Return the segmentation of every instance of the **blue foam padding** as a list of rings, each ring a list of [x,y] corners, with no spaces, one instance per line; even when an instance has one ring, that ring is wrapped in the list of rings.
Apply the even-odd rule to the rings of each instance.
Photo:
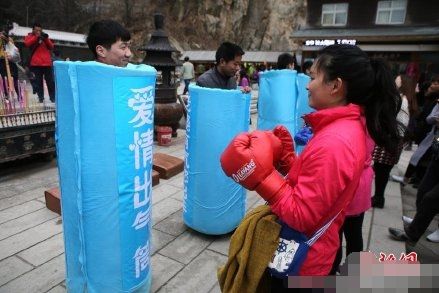
[[[258,106],[258,119],[257,128],[263,130],[271,130],[277,125],[284,125],[292,134],[296,132],[295,125],[295,108],[297,96],[296,80],[297,76],[297,71],[285,69],[283,70],[274,70],[263,72],[260,76]]]
[[[220,156],[233,137],[242,132],[248,131],[249,123],[250,94],[244,94],[239,90],[227,90],[203,88],[195,85],[190,85],[189,90],[190,96],[188,108],[187,131],[184,186],[184,199],[183,218],[185,223],[193,229],[206,234],[218,235],[227,233],[235,229],[242,219],[245,213],[246,190],[224,174],[220,164]]]
[[[110,66],[95,62],[64,62],[56,61],[55,65],[57,118],[56,123],[56,140],[60,181],[66,264],[66,284],[69,292],[149,292],[151,284],[150,250],[151,246],[151,190],[153,118],[156,72],[154,68],[144,65],[129,65],[125,68]]]

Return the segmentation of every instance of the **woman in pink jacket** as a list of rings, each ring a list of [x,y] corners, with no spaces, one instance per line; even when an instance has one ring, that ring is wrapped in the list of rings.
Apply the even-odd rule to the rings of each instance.
[[[309,105],[317,111],[305,116],[306,123],[312,127],[314,135],[300,155],[296,157],[293,150],[293,141],[286,128],[278,127],[272,133],[259,131],[237,135],[221,156],[221,163],[225,173],[247,189],[254,190],[269,203],[273,212],[287,225],[309,237],[333,218],[335,219],[329,227],[311,247],[298,275],[319,276],[329,275],[339,246],[339,231],[345,217],[345,212],[358,187],[361,175],[368,166],[367,132],[377,144],[393,150],[398,136],[396,116],[400,98],[389,68],[380,60],[371,60],[359,47],[348,45],[332,45],[321,50],[311,69],[311,80],[308,85],[309,95]],[[281,290],[282,281],[273,280],[273,290]],[[277,171],[288,173],[286,179]]]

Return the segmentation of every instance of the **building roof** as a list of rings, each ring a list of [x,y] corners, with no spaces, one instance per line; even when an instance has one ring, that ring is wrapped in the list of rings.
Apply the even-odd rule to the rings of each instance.
[[[42,30],[49,35],[50,39],[54,41],[56,45],[67,46],[77,46],[86,47],[86,37],[84,34],[80,34],[68,32],[52,30],[44,29]],[[19,37],[18,41],[28,35],[28,33],[32,32],[32,28],[28,27],[20,26],[16,23],[13,23],[13,28],[10,32],[10,35],[14,36]]]
[[[285,52],[271,51],[246,51],[242,59],[243,62],[263,62],[276,63],[278,56]],[[183,60],[187,56],[190,60],[200,62],[215,62],[215,55],[216,51],[205,51],[199,50],[201,51],[183,51],[180,60]]]
[[[291,37],[295,39],[318,38],[355,38],[361,40],[383,40],[384,37],[386,41],[403,40],[439,40],[439,27],[419,27],[399,26],[397,27],[380,27],[360,29],[340,28],[327,28],[305,29],[294,31]]]

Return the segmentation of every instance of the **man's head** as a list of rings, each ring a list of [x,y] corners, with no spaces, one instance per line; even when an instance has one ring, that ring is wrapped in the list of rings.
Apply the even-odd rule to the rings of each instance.
[[[32,33],[35,35],[40,36],[42,32],[42,27],[40,23],[34,23],[32,29]]]
[[[238,70],[239,72],[242,58],[242,55],[244,55],[244,52],[241,47],[235,44],[228,42],[224,42],[219,47],[216,52],[216,66],[219,72],[224,75],[228,77],[233,77]]]
[[[189,61],[189,57],[186,56],[184,59],[185,62]]]
[[[304,61],[303,68],[303,73],[307,74],[305,75],[310,75],[310,70],[313,63],[312,61],[306,61],[305,63]]]
[[[439,75],[437,74],[436,74],[432,77],[430,85],[427,90],[426,95],[429,96],[435,96],[439,95]]]
[[[277,69],[294,69],[295,63],[295,57],[292,55],[288,53],[283,53],[278,56],[277,65]]]
[[[87,43],[94,56],[97,61],[110,65],[125,67],[129,61],[129,60],[132,55],[130,48],[131,43],[130,42],[131,37],[130,34],[122,25],[115,21],[111,20],[102,20],[92,24],[87,37]]]

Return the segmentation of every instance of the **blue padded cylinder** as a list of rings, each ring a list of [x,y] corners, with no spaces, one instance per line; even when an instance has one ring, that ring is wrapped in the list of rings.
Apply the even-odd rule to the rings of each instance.
[[[263,130],[269,130],[280,124],[285,126],[292,134],[296,132],[295,125],[295,109],[297,94],[296,82],[297,72],[293,70],[285,69],[283,70],[274,70],[263,72],[260,76],[258,104],[258,119],[257,128]]]
[[[55,63],[57,117],[56,122],[56,140],[60,181],[66,262],[66,285],[69,292],[149,292],[151,284],[150,252],[151,246],[151,194],[153,118],[156,72],[154,68],[144,65],[135,66],[130,64],[125,68],[114,67],[95,62],[59,62]]]
[[[248,131],[249,119],[250,94],[244,94],[239,90],[227,90],[203,88],[192,84],[189,88],[190,97],[188,108],[186,152],[184,180],[184,197],[183,218],[185,223],[193,229],[206,234],[217,235],[228,233],[237,227],[245,213],[246,190],[224,174],[220,164],[220,156],[233,137],[242,132]]]

